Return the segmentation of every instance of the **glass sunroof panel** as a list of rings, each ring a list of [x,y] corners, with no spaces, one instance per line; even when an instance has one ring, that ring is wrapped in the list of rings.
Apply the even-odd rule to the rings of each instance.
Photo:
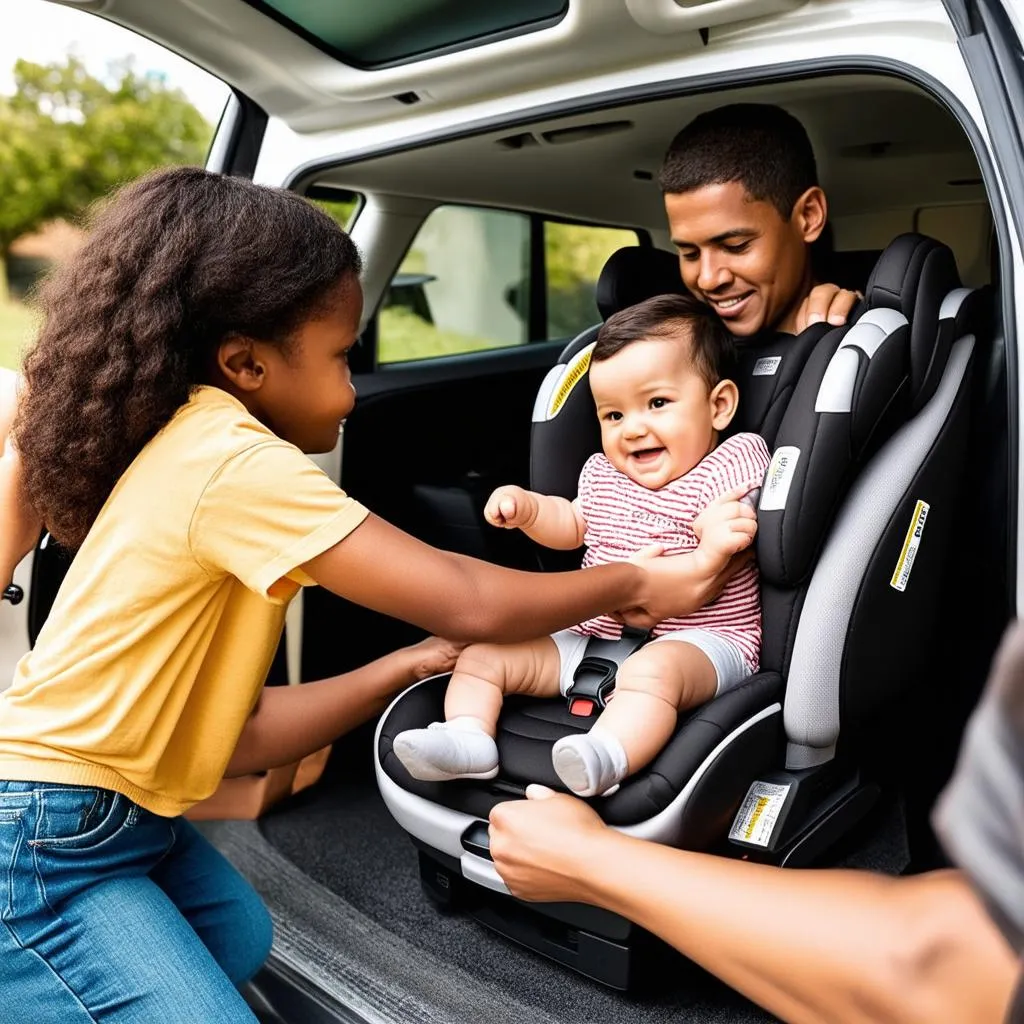
[[[246,0],[254,6],[347,63],[357,67],[370,69],[432,56],[443,51],[462,48],[543,28],[560,21],[567,11],[570,0],[371,0]]]

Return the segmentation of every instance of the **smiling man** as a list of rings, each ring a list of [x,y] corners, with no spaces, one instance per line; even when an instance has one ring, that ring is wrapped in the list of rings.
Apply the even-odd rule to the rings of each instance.
[[[821,237],[827,222],[827,199],[817,180],[816,162],[808,136],[798,120],[777,106],[735,103],[698,116],[673,139],[659,174],[673,243],[678,248],[682,278],[692,293],[713,307],[736,338],[750,338],[766,330],[797,333],[810,324],[824,319],[842,325],[858,299],[857,293],[815,281],[810,248]]]

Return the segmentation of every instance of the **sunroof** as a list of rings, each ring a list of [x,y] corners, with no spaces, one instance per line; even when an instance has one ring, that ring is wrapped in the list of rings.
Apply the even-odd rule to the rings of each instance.
[[[351,66],[368,69],[385,67],[540,29],[559,22],[568,9],[569,0],[362,0],[252,0],[246,1]]]

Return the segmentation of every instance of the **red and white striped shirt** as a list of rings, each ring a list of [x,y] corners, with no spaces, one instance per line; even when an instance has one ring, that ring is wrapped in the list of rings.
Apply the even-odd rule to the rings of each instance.
[[[771,458],[764,440],[756,434],[742,433],[726,439],[688,473],[657,490],[647,489],[613,467],[604,454],[595,454],[586,462],[580,477],[577,502],[586,524],[584,567],[626,560],[643,547],[659,543],[668,555],[694,550],[698,544],[692,522],[715,498],[736,487],[759,488]],[[733,577],[717,599],[689,615],[664,620],[652,630],[657,635],[684,629],[709,629],[736,643],[753,671],[758,669],[761,635],[761,617],[758,568],[752,563]],[[572,628],[582,635],[615,638],[621,635],[621,625],[605,614]]]

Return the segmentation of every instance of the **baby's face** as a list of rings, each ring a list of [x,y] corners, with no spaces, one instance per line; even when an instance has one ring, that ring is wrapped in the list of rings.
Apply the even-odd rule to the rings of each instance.
[[[603,451],[613,466],[644,487],[656,489],[688,473],[712,450],[717,442],[715,402],[704,379],[692,368],[686,341],[656,338],[633,342],[608,359],[590,365],[589,379],[601,428]]]

